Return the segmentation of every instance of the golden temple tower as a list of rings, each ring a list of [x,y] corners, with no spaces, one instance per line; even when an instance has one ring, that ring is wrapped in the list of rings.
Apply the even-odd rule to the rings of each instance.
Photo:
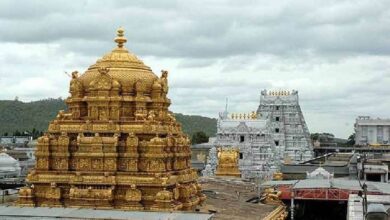
[[[27,176],[27,186],[20,190],[18,205],[23,206],[76,207],[87,207],[111,209],[169,211],[192,209],[206,199],[198,185],[196,171],[190,168],[190,140],[182,131],[181,126],[169,110],[170,101],[167,97],[168,89],[168,71],[162,71],[161,77],[157,77],[142,61],[124,47],[127,40],[124,36],[124,30],[119,28],[115,40],[117,47],[88,68],[86,72],[79,77],[77,71],[73,72],[70,84],[70,95],[67,99],[68,110],[59,112],[57,116],[49,125],[48,132],[38,139],[35,168]]]

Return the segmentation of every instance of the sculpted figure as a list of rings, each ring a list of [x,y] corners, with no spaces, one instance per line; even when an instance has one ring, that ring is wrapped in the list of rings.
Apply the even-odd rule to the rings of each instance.
[[[152,110],[150,110],[148,114],[148,117],[147,117],[149,121],[154,121],[155,115],[154,111]]]
[[[142,84],[139,80],[135,82],[134,85],[134,89],[137,97],[141,96],[143,95],[143,91]]]
[[[261,199],[263,203],[268,204],[280,204],[281,202],[280,198],[279,198],[281,194],[281,191],[278,191],[272,188],[268,188],[266,189],[265,189],[263,194],[262,195]]]
[[[168,86],[168,78],[167,80],[168,75],[168,71],[164,70],[161,70],[162,76],[161,74],[160,81],[160,85],[161,83],[163,93],[167,94],[168,92],[169,87]]]
[[[100,115],[99,116],[100,120],[108,120],[108,118],[107,109],[103,108],[100,110]]]
[[[60,110],[57,115],[57,117],[56,115],[57,120],[64,120],[71,119],[72,114],[70,113],[65,113],[65,112],[64,110]]]
[[[132,184],[130,190],[127,190],[125,198],[126,198],[126,201],[132,202],[130,201],[136,202],[141,201],[142,195],[141,191],[138,189],[137,189],[135,184]]]
[[[70,87],[69,92],[70,92],[72,96],[79,96],[82,91],[83,87],[81,82],[79,81],[78,76],[78,71],[73,71],[71,76],[72,78],[70,82]]]
[[[141,121],[145,120],[145,119],[147,115],[146,111],[145,113],[146,110],[141,109],[137,109],[135,112],[135,120],[137,121]]]
[[[105,67],[101,68],[99,68],[98,71],[100,73],[100,77],[99,77],[95,80],[90,83],[90,87],[93,87],[94,89],[101,90],[110,90],[112,87],[112,80],[109,74],[108,75],[109,69]]]

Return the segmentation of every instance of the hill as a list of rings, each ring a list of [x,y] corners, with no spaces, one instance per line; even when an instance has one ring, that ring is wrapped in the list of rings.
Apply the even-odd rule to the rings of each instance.
[[[34,129],[40,131],[44,131],[47,129],[49,122],[55,118],[59,110],[66,109],[66,106],[63,99],[46,99],[44,100],[29,102],[24,102],[9,100],[4,100],[0,101],[0,135],[7,133],[11,135],[16,131],[31,131]],[[179,113],[175,113],[176,118],[182,125],[184,132],[191,137],[193,133],[201,131],[205,132],[208,136],[214,136],[216,132],[216,119],[201,116],[189,115],[184,115]]]

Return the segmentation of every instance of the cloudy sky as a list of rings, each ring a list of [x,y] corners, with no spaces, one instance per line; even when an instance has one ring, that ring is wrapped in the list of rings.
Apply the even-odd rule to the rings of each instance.
[[[30,101],[48,98],[67,97],[69,77],[63,73],[75,70],[83,72],[101,56],[115,47],[113,40],[117,27],[124,26],[128,40],[126,47],[135,53],[158,74],[162,68],[169,70],[170,96],[173,102],[171,110],[182,113],[217,117],[219,111],[223,111],[226,97],[229,98],[229,112],[248,112],[256,109],[259,102],[259,94],[262,89],[294,89],[299,91],[301,106],[311,132],[330,132],[340,137],[346,137],[353,132],[354,119],[359,115],[370,115],[376,117],[390,117],[390,0],[331,1],[327,0],[255,1],[205,1],[201,0],[187,1],[71,1],[29,1],[1,0],[0,8],[0,99],[13,99],[17,95],[21,101]]]

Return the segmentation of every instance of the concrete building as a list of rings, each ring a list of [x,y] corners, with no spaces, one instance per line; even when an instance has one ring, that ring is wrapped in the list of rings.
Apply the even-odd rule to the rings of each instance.
[[[371,118],[370,116],[359,116],[356,120],[354,127],[355,127],[355,144],[360,146],[373,145],[385,145],[390,144],[390,119]]]
[[[311,160],[306,161],[300,164],[283,164],[280,169],[283,174],[283,179],[288,180],[296,180],[303,179],[307,178],[307,173],[311,173],[320,167],[320,170],[325,170],[330,173],[336,178],[340,178],[341,177],[347,179],[357,179],[358,175],[357,160],[357,155],[352,153],[331,153],[326,155],[320,156]]]
[[[6,145],[4,146],[11,145],[27,145],[31,140],[32,142],[32,136],[0,136],[0,145]]]
[[[262,90],[260,98],[260,104],[257,111],[257,114],[264,118],[267,118],[270,122],[270,133],[276,148],[280,151],[284,152],[285,161],[299,162],[311,159],[313,156],[313,149],[310,138],[310,133],[306,124],[299,102],[298,91],[272,91]]]

